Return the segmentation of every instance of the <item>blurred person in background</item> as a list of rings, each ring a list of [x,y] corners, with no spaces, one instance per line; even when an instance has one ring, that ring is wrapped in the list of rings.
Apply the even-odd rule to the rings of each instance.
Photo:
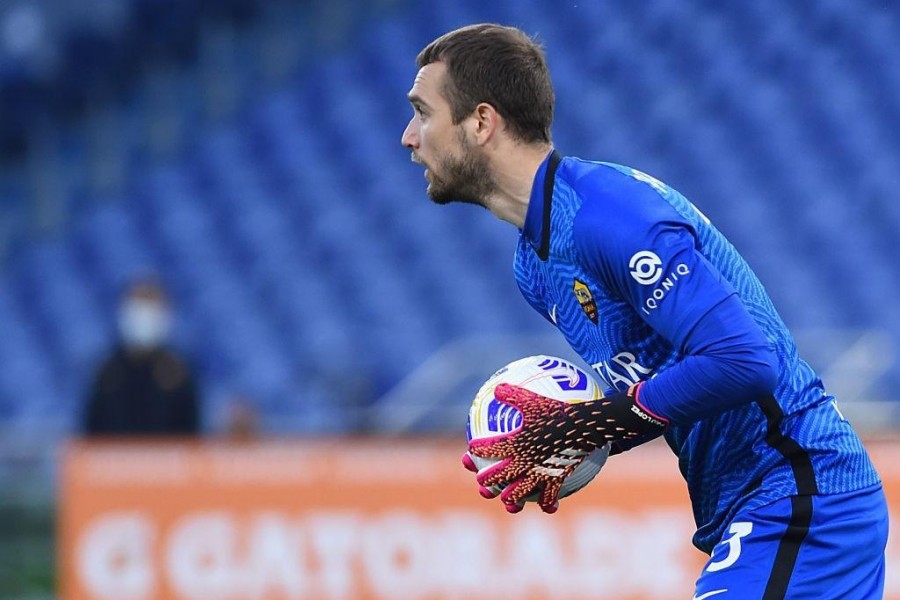
[[[191,367],[186,359],[166,346],[170,336],[173,321],[170,301],[160,282],[150,277],[134,281],[125,292],[119,306],[118,321],[119,342],[111,354],[101,365],[96,375],[87,401],[82,431],[89,436],[126,435],[193,435],[199,433],[199,408],[198,395]]]
[[[227,440],[237,442],[248,442],[260,439],[262,432],[260,426],[258,410],[254,401],[248,396],[241,394],[237,394],[226,404],[224,419],[223,435]]]
[[[510,513],[519,512],[532,492],[546,513],[556,512],[561,483],[592,451],[609,445],[618,454],[663,435],[677,456],[690,493],[697,529],[693,545],[711,556],[696,584],[695,598],[764,599],[798,598],[873,599],[882,597],[889,514],[880,480],[859,438],[811,367],[799,357],[795,343],[759,280],[737,251],[698,209],[676,190],[630,167],[561,156],[550,137],[555,96],[542,48],[519,29],[485,24],[462,27],[432,41],[417,57],[418,72],[408,96],[414,113],[400,139],[416,163],[424,165],[428,196],[439,205],[463,201],[483,207],[521,232],[514,260],[515,277],[526,300],[556,328],[605,383],[605,398],[566,405],[518,386],[498,385],[495,398],[521,411],[522,423],[509,433],[471,441],[462,463],[476,475],[482,497],[496,496],[488,487],[501,487],[500,499]],[[499,460],[478,471],[471,456]]]

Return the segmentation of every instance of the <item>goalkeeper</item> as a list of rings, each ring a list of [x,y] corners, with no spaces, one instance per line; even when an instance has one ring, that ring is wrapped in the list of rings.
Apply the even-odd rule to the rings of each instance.
[[[497,387],[498,398],[522,409],[523,427],[505,436],[471,442],[469,453],[503,460],[478,475],[481,486],[506,485],[501,500],[511,513],[520,510],[525,497],[538,490],[544,511],[556,511],[560,482],[577,465],[565,448],[588,451],[610,442],[618,453],[662,435],[676,454],[690,493],[697,530],[692,542],[711,557],[697,581],[695,597],[857,599],[881,598],[884,578],[884,553],[888,529],[886,504],[880,480],[863,446],[814,371],[798,355],[794,342],[754,273],[721,233],[681,194],[652,177],[628,167],[561,156],[552,146],[550,130],[555,99],[542,49],[519,30],[495,25],[473,25],[447,33],[428,45],[417,57],[419,70],[408,96],[414,113],[401,138],[415,162],[424,165],[428,195],[438,204],[460,201],[483,206],[521,231],[513,268],[524,298],[559,329],[573,348],[607,384],[605,399],[565,406],[515,386]]]

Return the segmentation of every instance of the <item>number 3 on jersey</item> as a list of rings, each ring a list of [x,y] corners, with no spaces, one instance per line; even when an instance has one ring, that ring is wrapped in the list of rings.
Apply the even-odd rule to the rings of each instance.
[[[750,522],[735,522],[730,525],[729,531],[732,535],[728,538],[723,540],[719,545],[727,545],[727,555],[723,558],[714,562],[709,563],[706,570],[710,572],[714,572],[722,570],[733,565],[739,559],[741,552],[741,539],[752,533],[753,524]]]

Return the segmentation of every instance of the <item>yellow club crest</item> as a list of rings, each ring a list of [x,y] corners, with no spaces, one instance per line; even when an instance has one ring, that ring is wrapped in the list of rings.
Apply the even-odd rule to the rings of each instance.
[[[598,312],[597,307],[590,290],[586,284],[576,278],[574,282],[573,290],[577,300],[585,314],[594,324],[598,324]]]

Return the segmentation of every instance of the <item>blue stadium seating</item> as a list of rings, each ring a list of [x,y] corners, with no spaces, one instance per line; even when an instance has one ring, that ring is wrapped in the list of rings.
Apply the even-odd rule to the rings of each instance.
[[[125,183],[114,198],[84,191],[63,231],[14,247],[0,276],[0,422],[18,426],[49,421],[61,431],[74,430],[91,369],[114,338],[116,296],[129,277],[151,271],[162,274],[179,308],[177,343],[195,357],[208,402],[208,426],[227,398],[239,392],[257,400],[268,429],[280,431],[349,431],[363,425],[345,417],[347,408],[370,402],[449,340],[474,332],[545,332],[547,325],[518,298],[509,266],[517,232],[482,211],[458,205],[437,209],[425,197],[421,169],[410,163],[398,140],[410,113],[404,98],[415,72],[414,54],[435,35],[469,21],[497,20],[538,32],[548,51],[558,95],[556,142],[563,152],[633,165],[674,185],[701,207],[745,254],[791,326],[885,329],[900,349],[900,246],[900,174],[900,8],[880,3],[742,1],[725,5],[703,0],[644,0],[626,3],[461,2],[411,2],[374,20],[349,43],[312,57],[285,81],[263,86],[251,76],[250,61],[221,61],[243,74],[245,104],[226,120],[195,120],[196,89],[178,82],[196,76],[199,67],[164,84],[186,113],[174,125],[187,143],[165,156],[128,161]],[[335,372],[352,372],[370,385],[365,393],[342,388]],[[152,109],[139,101],[126,110],[131,123],[152,119]],[[879,381],[882,391],[898,388],[900,366]],[[120,147],[130,147],[140,128],[122,128]]]

